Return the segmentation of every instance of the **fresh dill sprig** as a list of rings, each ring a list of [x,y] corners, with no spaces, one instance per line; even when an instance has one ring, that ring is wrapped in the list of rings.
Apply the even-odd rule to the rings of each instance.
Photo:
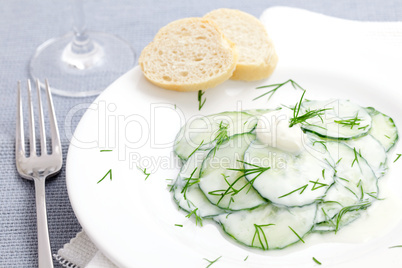
[[[299,195],[300,194],[302,194],[308,186],[308,184],[305,184],[305,185],[298,188],[290,192],[278,197],[278,198],[282,198],[292,194],[298,191],[300,191]]]
[[[313,261],[319,265],[321,265],[323,264],[314,257],[312,257]]]
[[[195,148],[192,152],[187,158],[188,159],[203,145],[204,141],[203,139],[200,144],[199,143],[198,147]]]
[[[213,264],[219,260],[222,256],[221,256],[216,259],[212,261],[209,260],[205,258],[203,259],[209,262],[209,264],[205,267],[208,268]]]
[[[356,161],[358,165],[359,163],[357,150],[356,152],[356,148],[352,149],[354,150],[354,160],[352,162],[351,166],[352,168],[354,164]]]
[[[109,175],[110,173],[110,181],[112,181],[112,169],[111,169],[101,178],[103,179],[101,179],[96,183],[98,184],[106,178],[108,174]]]
[[[273,89],[253,99],[253,101],[263,97],[269,94],[270,94],[267,101],[269,101],[275,92],[280,88],[290,82],[294,89],[300,89],[304,91],[305,91],[301,86],[291,79],[288,80],[282,83],[277,84],[273,84],[264,86],[257,87],[256,89],[269,88],[273,88]]]
[[[368,208],[371,204],[371,202],[363,202],[358,204],[344,207],[340,210],[336,217],[336,223],[335,232],[336,234],[339,229],[342,217],[348,212],[353,211],[364,210]]]
[[[188,214],[187,213],[186,217],[189,218],[193,215],[195,216],[196,225],[198,225],[199,222],[200,226],[202,226],[202,219],[197,213],[198,208],[197,208],[193,210]]]
[[[334,120],[334,122],[343,126],[348,127],[350,126],[350,129],[353,129],[354,126],[359,126],[362,119],[358,118],[358,112],[355,117],[350,119],[338,120]],[[361,128],[365,128],[364,129],[368,127],[368,125]],[[359,129],[361,129],[360,127]]]
[[[192,172],[189,178],[185,178],[182,180],[186,181],[185,185],[184,185],[182,190],[181,192],[183,195],[185,199],[187,199],[186,194],[189,187],[199,182],[201,180],[198,178],[193,178],[193,176],[197,169],[197,166]]]
[[[330,186],[329,185],[324,183],[318,182],[319,180],[318,178],[316,181],[312,181],[310,180],[309,182],[313,183],[313,187],[312,187],[311,191],[313,191],[326,186]],[[322,170],[325,171],[325,170],[326,169]],[[319,186],[316,186],[317,185]]]
[[[249,165],[253,167],[254,168],[249,168],[247,169],[243,167],[244,168],[228,168],[227,170],[242,172],[242,174],[231,183],[227,182],[225,175],[225,180],[228,184],[229,185],[227,189],[213,191],[212,193],[217,194],[215,193],[220,193],[221,197],[218,201],[217,204],[219,204],[223,198],[229,194],[233,196],[237,194],[248,186],[249,186],[247,193],[250,191],[255,180],[264,172],[270,169],[270,167],[263,167],[240,160],[236,160],[240,163]],[[258,174],[251,180],[247,181],[247,183],[237,190],[233,188],[236,183],[242,178],[253,174]]]
[[[198,100],[199,106],[198,104],[198,109],[201,110],[204,105],[206,101],[205,97],[203,101],[202,98],[202,97],[205,93],[204,91],[200,90],[198,92]]]
[[[255,232],[252,241],[251,246],[254,246],[254,242],[256,237],[257,237],[261,247],[264,250],[268,250],[269,248],[268,241],[263,229],[261,228],[271,226],[276,224],[266,224],[260,225],[254,224],[255,230]]]
[[[148,173],[146,172],[146,168],[142,169],[138,166],[136,167],[144,173],[145,176],[146,174],[145,180],[147,180],[151,173]]]
[[[291,127],[295,125],[300,123],[304,123],[309,119],[315,117],[319,117],[323,123],[323,121],[322,116],[326,110],[330,110],[332,108],[324,108],[320,109],[308,110],[302,115],[299,115],[301,107],[302,102],[306,91],[304,91],[299,102],[297,103],[293,109],[293,116],[289,121],[289,127]]]
[[[394,163],[400,158],[402,154],[397,154],[397,158],[393,161]]]
[[[288,226],[293,233],[298,237],[301,242],[305,243],[305,242],[299,234],[297,234],[297,233],[292,227]]]
[[[221,121],[219,125],[219,129],[215,132],[217,133],[213,141],[211,142],[216,142],[216,144],[213,150],[215,156],[216,151],[219,150],[220,147],[224,140],[225,141],[228,137],[228,124]]]

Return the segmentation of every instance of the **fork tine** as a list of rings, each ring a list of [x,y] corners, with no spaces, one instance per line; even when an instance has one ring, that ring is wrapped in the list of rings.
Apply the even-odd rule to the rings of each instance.
[[[45,81],[45,87],[46,91],[49,110],[50,127],[52,142],[52,154],[56,154],[54,153],[60,154],[61,152],[61,146],[57,122],[54,110],[52,98],[49,87],[48,81],[46,79]]]
[[[31,85],[30,80],[27,81],[28,95],[28,99],[29,119],[29,124],[30,136],[29,140],[30,146],[30,156],[35,155],[36,155],[36,145],[35,128],[34,117],[32,101],[31,90]]]
[[[36,85],[38,102],[39,123],[40,134],[40,138],[41,154],[47,154],[46,141],[46,134],[44,124],[43,112],[43,108],[41,99],[40,86],[38,78],[36,81]]]
[[[21,94],[21,85],[20,81],[18,81],[17,98],[17,111],[16,138],[16,156],[25,156],[24,131],[23,124],[22,99]]]

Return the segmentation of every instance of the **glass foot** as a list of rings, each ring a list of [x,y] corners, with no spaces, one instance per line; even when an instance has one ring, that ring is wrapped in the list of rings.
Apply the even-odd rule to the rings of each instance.
[[[88,33],[94,47],[90,52],[82,54],[76,54],[72,52],[72,41],[75,36],[71,33],[59,38],[50,39],[38,47],[35,54],[31,60],[29,67],[31,77],[40,81],[48,80],[53,94],[72,97],[84,97],[97,95],[100,93],[115,80],[134,66],[136,58],[133,48],[125,41],[113,35],[95,32]]]

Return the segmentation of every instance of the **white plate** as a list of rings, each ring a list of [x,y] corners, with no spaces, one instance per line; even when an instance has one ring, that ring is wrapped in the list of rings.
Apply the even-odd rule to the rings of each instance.
[[[108,258],[121,267],[206,267],[209,261],[222,256],[212,267],[314,267],[313,256],[322,261],[324,267],[356,267],[364,264],[368,267],[392,267],[401,262],[399,249],[388,248],[402,243],[402,223],[399,218],[393,216],[402,202],[402,184],[397,175],[402,173],[402,162],[390,163],[391,170],[382,183],[391,190],[383,193],[391,200],[382,202],[372,216],[353,224],[360,224],[367,229],[357,228],[356,241],[345,243],[342,238],[348,235],[348,231],[338,237],[332,235],[325,237],[325,243],[317,244],[315,235],[306,239],[306,244],[297,245],[281,251],[260,252],[240,246],[222,234],[218,225],[204,220],[204,227],[198,227],[177,208],[167,187],[168,179],[174,179],[179,170],[179,163],[172,151],[172,143],[181,125],[192,116],[240,109],[261,108],[278,104],[293,104],[300,96],[290,87],[278,92],[268,104],[265,99],[251,101],[262,92],[254,89],[257,85],[281,82],[291,78],[308,90],[306,99],[346,98],[365,106],[372,106],[393,117],[398,127],[402,126],[401,87],[399,79],[401,69],[402,53],[392,52],[388,49],[378,51],[377,43],[371,47],[352,46],[349,50],[336,51],[342,41],[324,42],[317,33],[328,23],[334,26],[326,34],[335,39],[351,33],[334,31],[340,27],[356,25],[356,23],[333,19],[297,10],[275,8],[265,13],[263,19],[268,26],[277,21],[278,26],[271,26],[274,40],[281,60],[273,76],[269,80],[250,83],[234,81],[229,81],[205,93],[206,102],[202,110],[198,111],[197,92],[181,93],[160,89],[147,82],[137,66],[115,82],[92,103],[81,120],[72,138],[67,161],[67,187],[72,206],[80,223],[93,242]],[[66,120],[72,120],[81,107],[75,107]],[[111,168],[112,180],[108,176],[101,182],[97,183]],[[320,26],[313,29],[305,28],[311,21]],[[399,144],[391,154],[391,158],[402,150]],[[373,224],[373,215],[382,219],[378,225]],[[300,36],[309,36],[299,47]],[[298,16],[306,16],[310,20],[298,21]],[[289,45],[290,36],[297,37],[293,44]],[[144,169],[151,174],[148,178],[140,169]],[[272,19],[264,20],[266,14]],[[335,53],[324,57],[329,51]],[[113,150],[107,153],[99,150]]]

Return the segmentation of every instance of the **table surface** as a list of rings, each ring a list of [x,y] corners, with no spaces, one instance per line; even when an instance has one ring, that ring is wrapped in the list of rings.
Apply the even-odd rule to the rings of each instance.
[[[69,2],[60,0],[43,0],[39,1],[17,0],[10,1],[0,0],[0,87],[2,111],[0,115],[0,141],[2,148],[0,155],[1,170],[0,181],[0,267],[37,267],[37,243],[35,195],[33,182],[20,178],[15,168],[14,140],[15,136],[16,90],[16,81],[29,79],[28,67],[29,61],[38,46],[48,39],[60,36],[68,32],[71,27],[71,16]],[[139,1],[121,0],[110,1],[102,0],[86,0],[84,4],[88,29],[112,33],[126,40],[134,47],[137,54],[150,42],[159,28],[176,19],[194,16],[201,16],[211,10],[223,7],[239,9],[259,17],[264,9],[274,6],[283,5],[301,8],[340,18],[364,21],[399,21],[402,17],[402,0],[307,0],[303,1],[293,0],[284,1],[274,0],[222,0],[218,1],[206,0],[202,1],[198,0],[143,0]],[[64,167],[58,177],[47,182],[46,187],[49,231],[53,254],[79,232],[81,227],[75,216],[70,204],[67,192]],[[81,98],[70,98],[53,96],[62,140],[63,154],[65,160],[69,144],[69,133],[74,130],[82,114],[77,113],[71,118],[67,115],[76,107],[84,107],[92,102],[95,97]],[[54,267],[62,267],[57,262]]]

